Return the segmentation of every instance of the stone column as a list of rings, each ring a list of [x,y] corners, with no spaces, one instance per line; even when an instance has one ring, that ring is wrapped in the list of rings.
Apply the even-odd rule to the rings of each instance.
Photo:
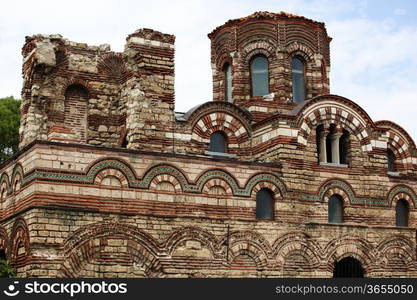
[[[324,130],[319,133],[319,162],[327,162],[327,157],[326,140],[327,136],[329,133],[329,131],[328,130]]]
[[[339,132],[335,132],[330,135],[331,146],[332,152],[332,160],[331,158],[332,163],[340,164],[340,159],[339,142],[340,138],[342,135],[343,134]]]

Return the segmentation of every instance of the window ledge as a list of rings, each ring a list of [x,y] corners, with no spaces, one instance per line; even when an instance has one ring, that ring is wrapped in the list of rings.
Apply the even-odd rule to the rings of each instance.
[[[224,157],[231,158],[236,157],[236,154],[226,153],[221,152],[205,151],[204,154],[212,156],[220,157]]]
[[[333,163],[323,162],[318,163],[323,166],[341,167],[347,168],[348,166],[348,164],[343,164]]]
[[[400,176],[400,173],[399,172],[387,171],[387,175],[391,176],[395,176],[396,177]]]

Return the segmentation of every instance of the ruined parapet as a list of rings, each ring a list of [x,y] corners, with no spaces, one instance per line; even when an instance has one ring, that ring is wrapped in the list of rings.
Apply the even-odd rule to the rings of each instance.
[[[174,125],[174,48],[175,36],[148,29],[141,29],[128,36],[124,53],[124,57],[130,69],[129,70],[133,75],[123,86],[121,99],[126,105],[126,129],[127,147],[129,148],[166,151],[172,151],[172,139],[167,138],[167,132],[172,132]]]

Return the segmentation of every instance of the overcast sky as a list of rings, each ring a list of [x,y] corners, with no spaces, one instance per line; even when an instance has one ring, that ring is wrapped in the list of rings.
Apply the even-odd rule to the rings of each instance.
[[[194,106],[212,99],[209,39],[207,35],[213,29],[231,19],[246,16],[256,11],[285,12],[297,14],[326,23],[328,34],[334,39],[331,43],[331,93],[349,98],[364,108],[374,121],[388,119],[398,124],[408,131],[417,143],[417,0],[384,1],[380,0],[357,1],[341,0],[292,0],[184,1],[140,0],[132,1],[114,0],[28,1],[15,1],[3,2],[0,12],[0,97],[12,95],[19,99],[22,84],[21,73],[21,49],[26,35],[59,33],[69,40],[95,45],[109,43],[113,51],[123,51],[126,35],[140,28],[149,28],[176,35],[175,79],[176,97],[176,111],[185,111]]]

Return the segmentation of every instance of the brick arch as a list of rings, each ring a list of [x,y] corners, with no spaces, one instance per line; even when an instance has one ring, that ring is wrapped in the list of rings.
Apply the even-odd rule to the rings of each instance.
[[[361,146],[362,152],[368,152],[374,150],[371,141],[371,135],[375,127],[374,123],[365,111],[355,103],[343,97],[332,95],[322,95],[305,102],[294,111],[297,115],[297,126],[300,128],[297,139],[298,143],[306,146],[308,142],[308,138],[312,132],[316,129],[318,125],[325,124],[334,124],[339,126],[346,130],[357,139]]]
[[[320,245],[311,240],[309,236],[305,232],[300,231],[296,232],[290,232],[279,237],[275,240],[272,246],[273,252],[272,257],[276,260],[279,265],[283,265],[283,258],[288,255],[293,251],[298,251],[302,250],[309,258],[311,262],[314,262],[314,265],[319,264],[322,254],[322,250]]]
[[[101,182],[104,177],[96,177],[100,174],[103,175],[107,172],[101,173],[104,171],[110,169],[115,171],[112,172],[119,171],[122,175],[126,179],[122,181],[126,183],[130,187],[136,180],[136,174],[130,164],[125,161],[118,158],[109,157],[107,158],[103,158],[95,161],[90,164],[86,169],[86,179],[91,183]]]
[[[16,183],[16,180],[19,178],[21,182],[21,184],[23,184],[24,174],[22,165],[19,163],[18,163],[13,167],[12,176],[12,183],[13,189]]]
[[[233,193],[231,185],[224,179],[222,178],[211,178],[205,182],[202,188],[202,192],[208,194],[210,193],[210,189],[214,187],[219,186],[223,188],[225,192],[226,195],[232,195]]]
[[[87,91],[89,100],[90,99],[93,98],[95,98],[92,87],[90,86],[88,82],[82,79],[76,78],[71,78],[67,79],[62,87],[61,92],[61,96],[62,94],[63,98],[67,90],[70,86],[74,86],[77,85],[81,86]]]
[[[306,45],[298,41],[295,41],[287,45],[285,49],[287,53],[289,58],[291,58],[295,56],[300,56],[304,59],[306,63],[308,63],[312,61],[314,56],[314,52]]]
[[[26,261],[31,254],[31,248],[29,230],[26,222],[23,218],[19,217],[15,221],[12,228],[10,238],[10,242],[9,255],[12,261],[15,265],[20,266],[25,265]],[[24,251],[23,255],[18,253],[18,252],[21,247],[24,247]]]
[[[417,196],[413,189],[405,185],[401,184],[402,185],[397,185],[391,188],[387,195],[386,199],[388,204],[390,207],[394,207],[398,200],[403,199],[407,201],[411,210],[411,208],[416,208],[417,206]]]
[[[257,192],[262,188],[267,188],[271,190],[276,195],[280,195],[278,196],[282,198],[286,195],[287,189],[284,183],[277,175],[270,173],[259,173],[254,175],[248,179],[245,185],[245,189],[251,197],[255,197]]]
[[[231,65],[232,69],[232,74],[233,72],[233,59],[230,54],[230,51],[227,49],[223,48],[219,51],[221,52],[217,52],[216,61],[216,69],[220,72],[222,71],[225,64],[227,63]]]
[[[380,263],[386,264],[388,261],[390,256],[397,254],[405,258],[406,265],[414,264],[413,263],[416,259],[416,255],[414,242],[403,236],[390,236],[379,243],[376,248],[377,252],[377,256],[383,261]]]
[[[115,239],[125,241],[124,246],[126,251],[118,253],[114,252],[111,254],[118,257],[118,255],[124,258],[129,257],[130,264],[140,267],[146,277],[150,277],[157,273],[160,267],[156,256],[160,252],[159,245],[150,235],[140,230],[134,226],[112,222],[101,222],[87,225],[79,229],[66,239],[61,246],[64,258],[60,271],[60,277],[76,277],[82,274],[84,265],[91,263],[102,255],[108,240]],[[108,259],[106,264],[117,264],[119,263]]]
[[[185,174],[180,169],[173,165],[167,164],[159,164],[151,167],[145,172],[140,183],[139,182],[140,187],[147,188],[151,187],[153,182],[154,182],[155,178],[164,178],[163,175],[167,178],[172,178],[172,182],[175,182],[174,186],[179,186],[178,189],[182,191],[186,190],[189,185],[189,181]],[[160,179],[156,179],[157,181]]]
[[[220,131],[224,132],[228,139],[228,145],[237,148],[238,144],[248,139],[251,134],[246,124],[245,124],[238,118],[232,114],[225,112],[210,112],[205,115],[201,116],[192,128],[192,140],[200,142],[208,143],[212,134],[216,131]]]
[[[198,227],[192,226],[185,226],[176,230],[168,237],[163,246],[166,255],[172,255],[180,243],[190,240],[194,240],[199,242],[210,250],[211,253],[214,258],[222,258],[221,249],[221,245],[219,239],[214,235],[208,231]]]
[[[245,230],[247,231],[235,231],[230,233],[229,238],[229,260],[233,261],[234,258],[240,254],[242,250],[248,253],[251,253],[251,257],[254,259],[255,263],[259,269],[266,267],[268,259],[272,252],[271,246],[264,236],[254,231]]]
[[[124,77],[125,77],[128,72],[125,63],[123,59],[122,54],[118,53],[106,53],[101,56],[97,66],[99,73],[107,74],[110,78],[119,82],[122,82]]]
[[[250,42],[243,46],[240,52],[240,60],[239,64],[245,68],[249,68],[251,59],[257,55],[264,55],[268,60],[269,66],[275,58],[276,54],[276,45],[266,40],[259,40]]]
[[[0,202],[4,201],[5,197],[6,197],[11,194],[12,190],[12,186],[11,186],[8,174],[5,172],[3,172],[0,178]]]
[[[9,254],[10,248],[10,244],[9,237],[7,233],[6,229],[1,226],[0,227],[0,250],[2,250],[5,252],[6,256],[6,258],[9,258],[10,256],[10,252]]]
[[[183,192],[182,187],[180,183],[177,179],[177,178],[170,174],[160,174],[156,176],[155,176],[150,185],[150,188],[155,189],[157,189],[157,185],[164,182],[168,182],[171,183],[174,188],[175,192]]]
[[[111,176],[116,177],[119,181],[121,185],[121,187],[127,188],[129,184],[127,179],[124,173],[123,174],[120,170],[111,168],[106,168],[108,169],[103,169],[97,173],[94,179],[94,184],[101,185],[104,179]]]
[[[226,191],[231,189],[232,194],[235,195],[239,194],[240,187],[237,179],[233,175],[226,171],[221,169],[211,169],[203,171],[197,178],[195,182],[196,182],[196,186],[198,191],[202,192],[206,188],[208,188],[213,181],[221,182],[220,186],[224,186]]]
[[[356,197],[352,187],[351,188],[350,184],[341,179],[329,179],[324,182],[318,189],[318,196],[320,200],[327,203],[329,199],[332,195],[340,195],[343,199],[345,203],[351,204],[356,202]]]
[[[347,236],[349,235],[333,239],[329,241],[324,250],[324,256],[327,261],[329,270],[333,270],[334,264],[342,259],[347,257],[351,257],[357,259],[361,264],[364,270],[364,274],[369,273],[369,269],[376,260],[377,259],[375,251],[372,245],[366,240],[357,236]]]

